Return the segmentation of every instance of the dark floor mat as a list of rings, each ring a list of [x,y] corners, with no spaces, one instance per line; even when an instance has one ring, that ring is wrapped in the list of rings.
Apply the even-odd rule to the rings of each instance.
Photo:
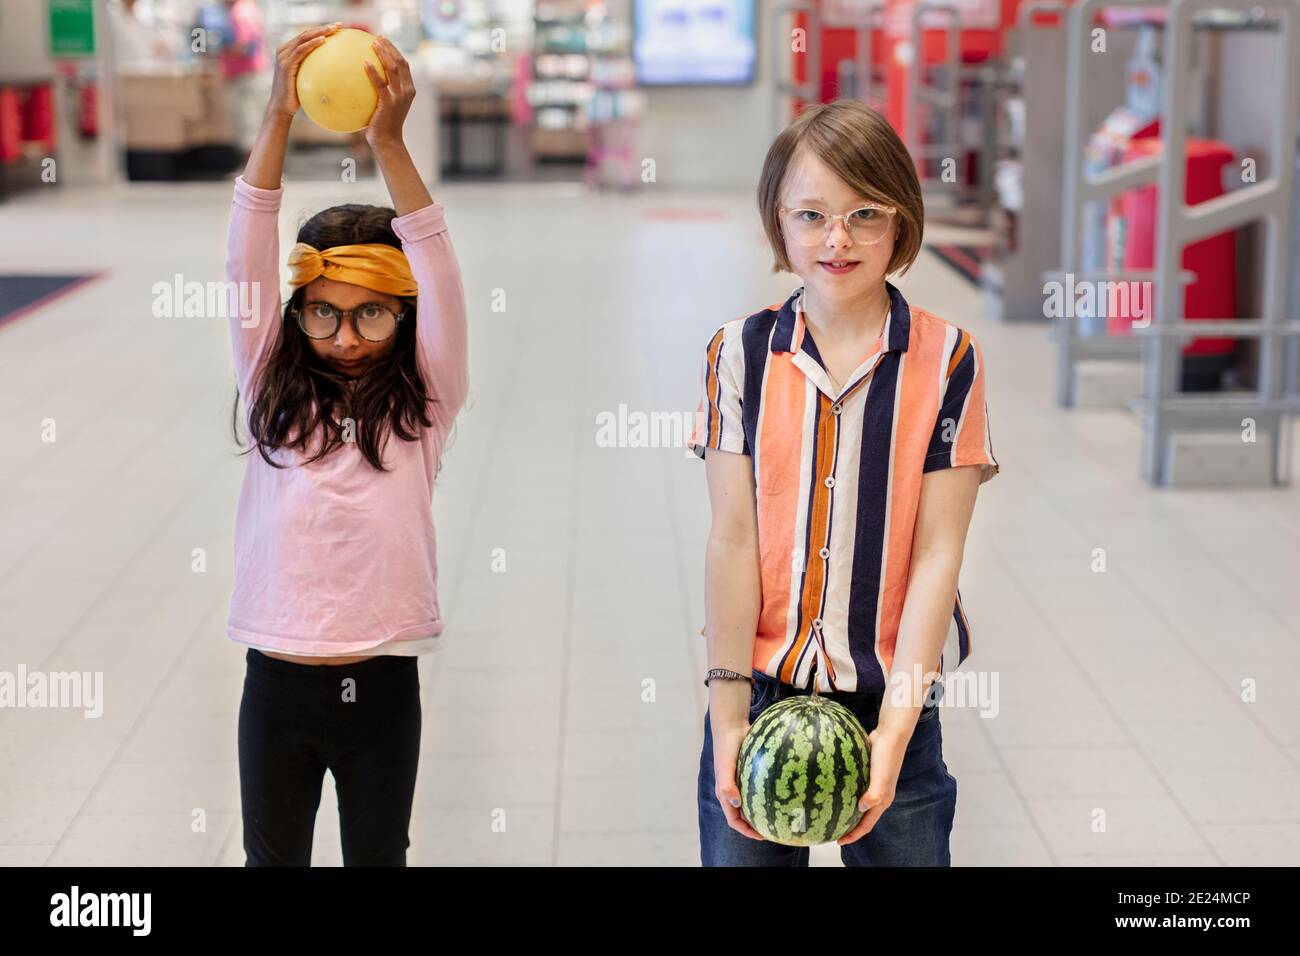
[[[50,302],[86,282],[94,279],[97,275],[50,275],[0,274],[0,327]]]

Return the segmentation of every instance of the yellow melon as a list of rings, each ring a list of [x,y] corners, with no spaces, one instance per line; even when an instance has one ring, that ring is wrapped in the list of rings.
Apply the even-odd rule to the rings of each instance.
[[[351,132],[362,129],[368,124],[377,104],[377,94],[361,63],[366,59],[375,66],[381,78],[386,78],[386,71],[371,45],[376,38],[364,31],[344,28],[331,35],[302,61],[297,74],[296,89],[301,107],[315,123],[325,129],[340,132]]]

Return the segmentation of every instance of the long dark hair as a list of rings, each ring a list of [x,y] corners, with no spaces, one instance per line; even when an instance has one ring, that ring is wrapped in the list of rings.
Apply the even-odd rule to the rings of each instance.
[[[355,422],[353,437],[360,452],[375,470],[385,471],[381,456],[390,432],[405,442],[417,440],[420,427],[431,427],[428,392],[417,366],[415,344],[415,299],[402,298],[406,312],[399,324],[392,349],[360,378],[351,382],[316,356],[293,314],[303,301],[305,287],[296,290],[284,307],[278,336],[251,387],[252,396],[245,396],[250,445],[242,454],[256,450],[272,467],[285,467],[272,460],[270,452],[284,447],[308,454],[319,434],[319,447],[303,462],[310,465],[345,443],[344,419]],[[401,249],[401,243],[390,226],[396,212],[392,208],[346,203],[323,210],[300,226],[296,240],[320,249],[349,244],[383,243]],[[230,424],[236,441],[243,445],[238,429],[238,390]]]

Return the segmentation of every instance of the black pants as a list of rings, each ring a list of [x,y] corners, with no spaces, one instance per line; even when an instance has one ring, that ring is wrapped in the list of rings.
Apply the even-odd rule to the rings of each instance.
[[[326,769],[336,780],[344,865],[404,866],[419,754],[421,719],[417,658],[384,655],[350,665],[309,665],[280,660],[250,649],[237,729],[244,845],[247,866],[309,866],[314,826]]]

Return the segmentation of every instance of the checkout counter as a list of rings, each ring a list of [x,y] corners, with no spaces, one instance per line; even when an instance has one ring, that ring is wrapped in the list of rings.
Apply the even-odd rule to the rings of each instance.
[[[203,178],[234,172],[245,160],[235,141],[230,101],[217,66],[203,63],[170,71],[119,75],[121,140],[126,150],[127,176],[133,180],[171,180]],[[432,185],[440,179],[439,122],[442,107],[438,88],[415,56],[410,63],[418,92],[404,129],[405,142],[425,182]],[[346,152],[358,141],[359,134],[337,133],[319,128],[300,111],[290,130],[290,149],[335,146]]]

